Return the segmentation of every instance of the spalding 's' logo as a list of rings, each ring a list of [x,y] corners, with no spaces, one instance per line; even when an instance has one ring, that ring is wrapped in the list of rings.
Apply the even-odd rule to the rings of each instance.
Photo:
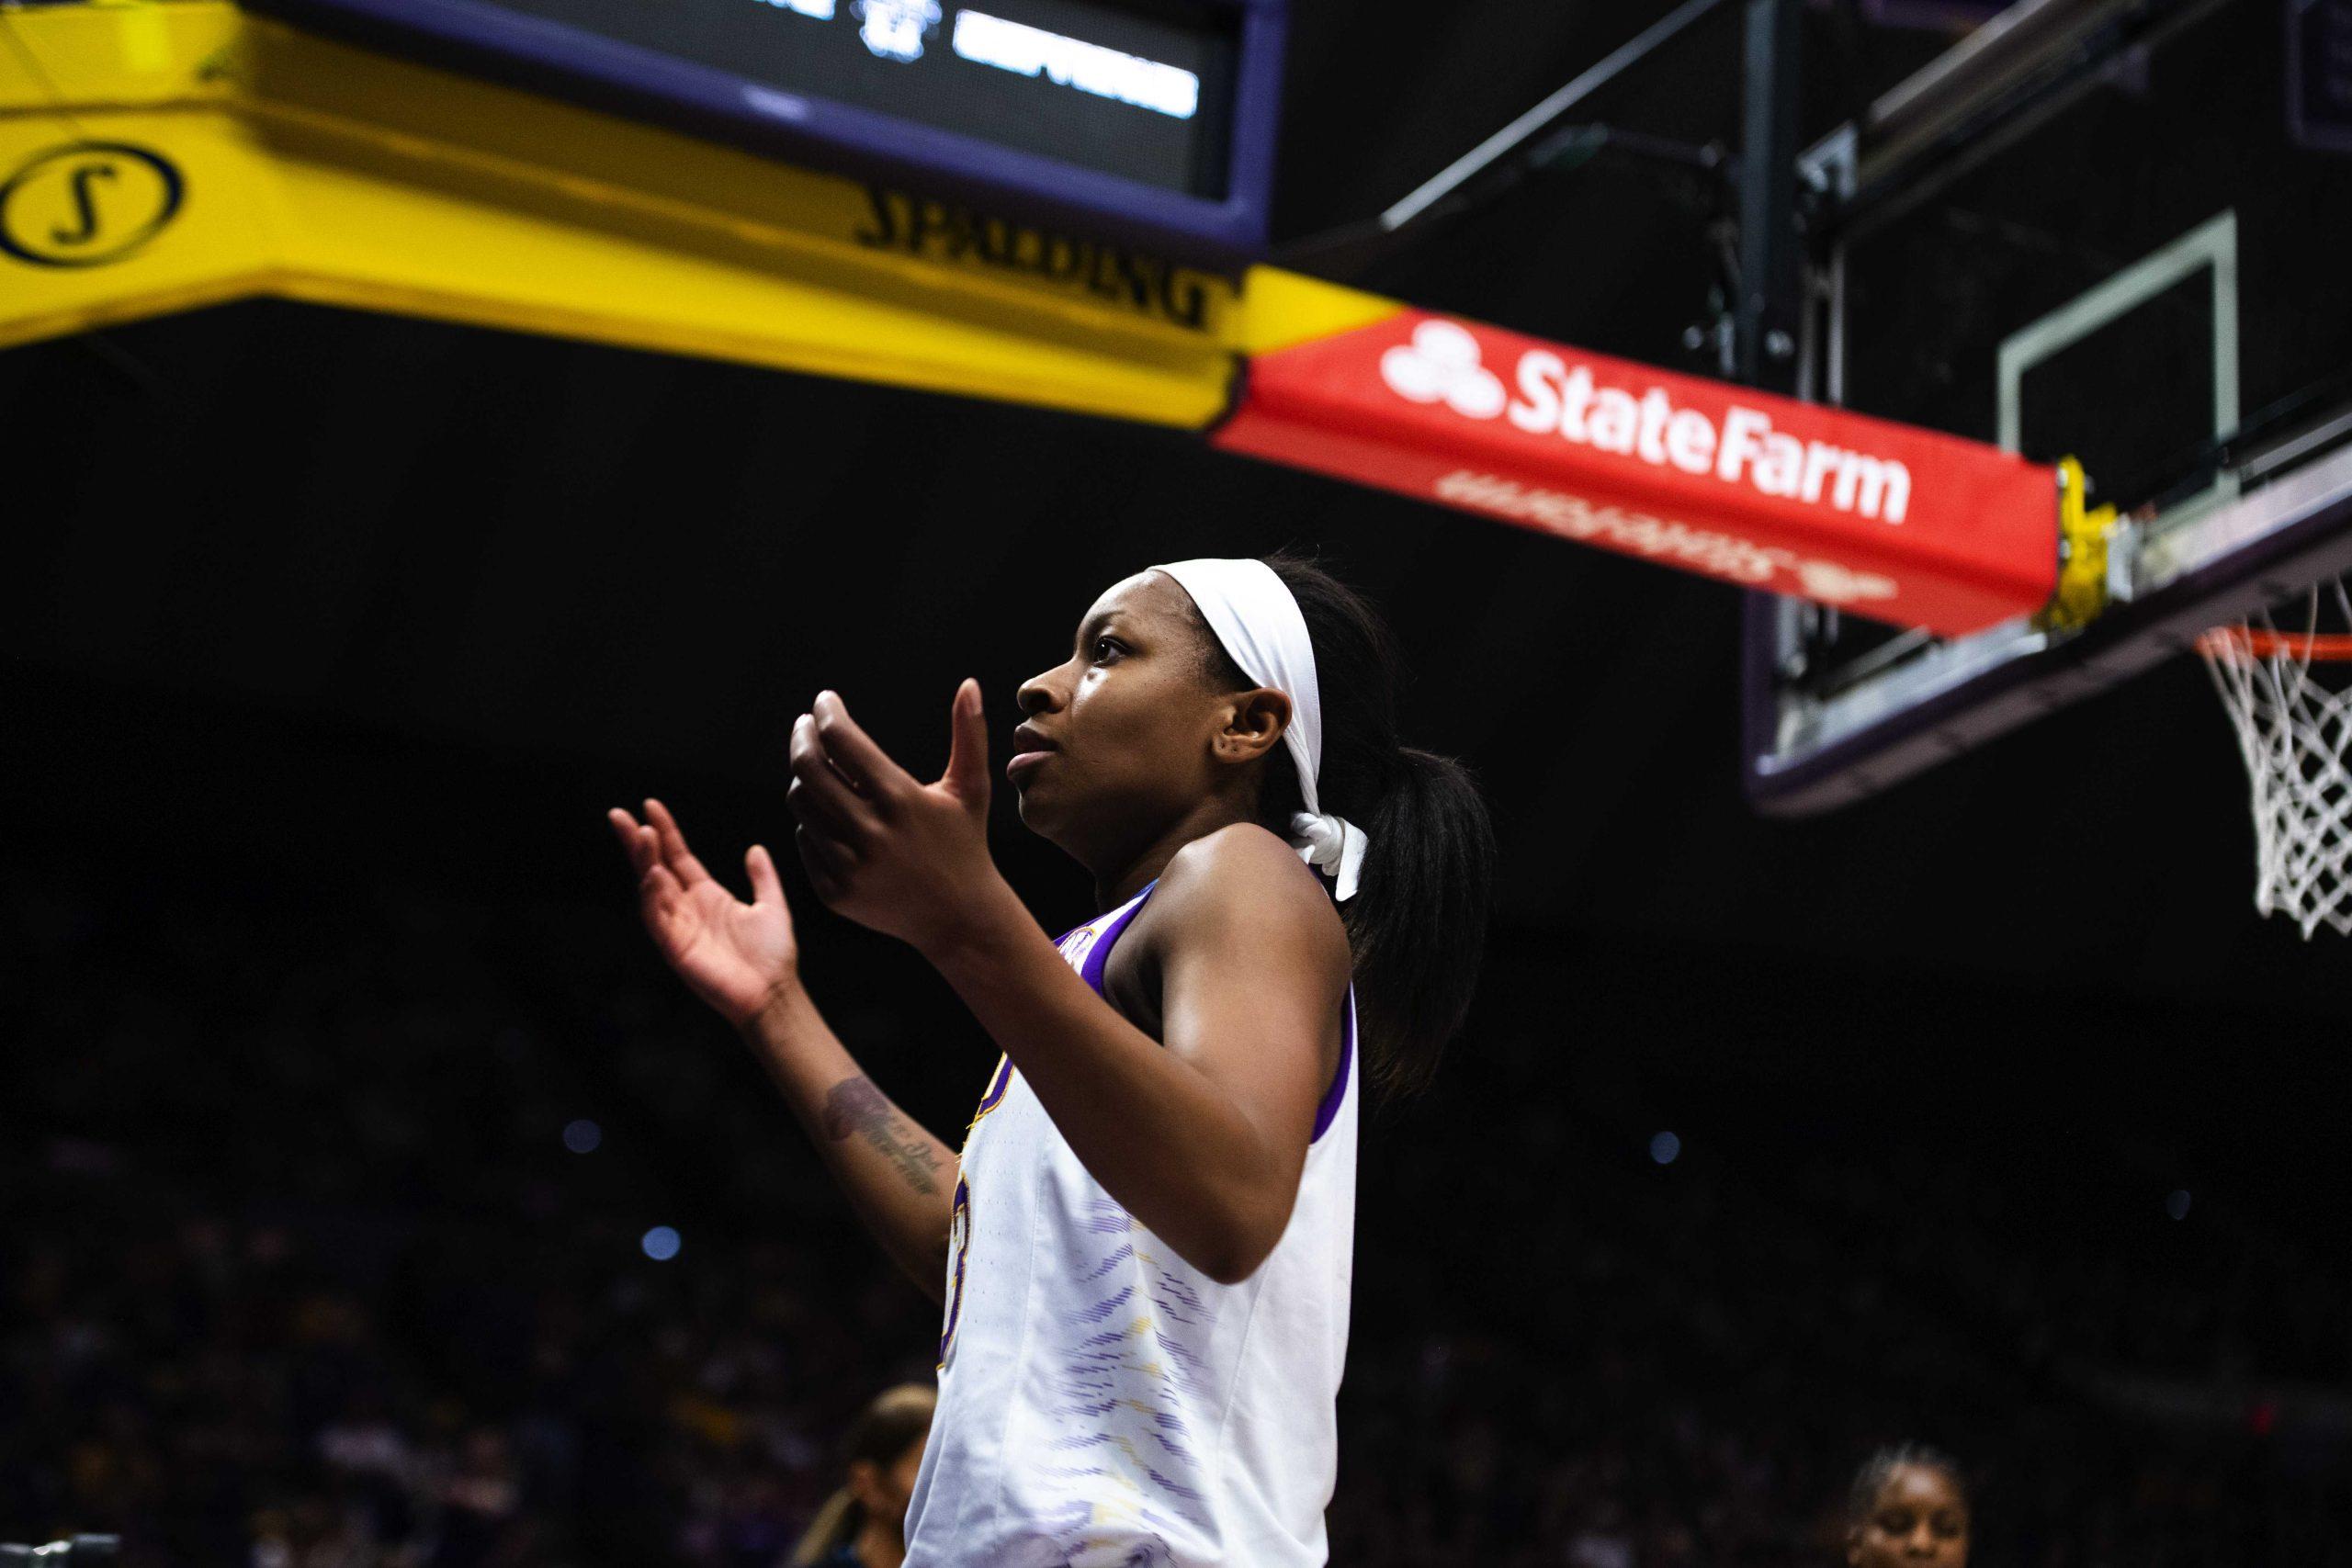
[[[124,260],[141,249],[175,220],[184,201],[185,186],[179,170],[153,151],[124,143],[83,141],[46,150],[19,167],[0,186],[0,253],[30,265],[58,267],[94,266]]]

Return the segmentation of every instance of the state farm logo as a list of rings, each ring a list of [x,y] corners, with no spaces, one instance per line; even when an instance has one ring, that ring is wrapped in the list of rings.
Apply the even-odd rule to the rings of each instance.
[[[1382,378],[1394,391],[1414,402],[1427,404],[1442,401],[1457,412],[1473,419],[1491,419],[1503,412],[1508,399],[1501,380],[1482,366],[1479,346],[1468,332],[1451,322],[1431,319],[1416,327],[1411,344],[1393,346],[1384,353],[1380,364]]]
[[[1802,502],[1893,524],[1905,521],[1911,498],[1912,478],[1905,463],[1780,430],[1765,411],[1728,401],[1719,420],[1702,408],[1677,405],[1664,388],[1653,386],[1639,395],[1597,382],[1590,368],[1542,347],[1524,351],[1514,368],[1515,396],[1495,372],[1483,365],[1479,343],[1468,331],[1451,321],[1426,319],[1416,325],[1410,343],[1390,346],[1380,357],[1381,378],[1394,393],[1419,405],[1442,404],[1464,417],[1483,421],[1502,417],[1529,434],[1552,435],[1595,451],[1629,457],[1646,465],[1748,487],[1768,497]]]

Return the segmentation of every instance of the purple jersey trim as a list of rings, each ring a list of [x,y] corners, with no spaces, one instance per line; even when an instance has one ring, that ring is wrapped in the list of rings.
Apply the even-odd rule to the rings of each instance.
[[[1001,1057],[974,1116],[972,1124],[976,1126],[978,1121],[1001,1103],[1009,1087],[1012,1072],[1009,1055]]]
[[[1355,1033],[1352,987],[1343,1001],[1342,1048],[1334,1077],[1320,1102],[1309,1144],[1318,1141],[1335,1120],[1343,1100],[1352,1065]],[[1104,977],[1111,949],[1146,903],[1156,886],[1156,881],[1145,888],[1129,908],[1102,931],[1082,963],[1080,976],[1098,995],[1104,995]]]
[[[1309,1144],[1319,1141],[1336,1118],[1343,1100],[1351,1068],[1356,1030],[1353,1005],[1352,986],[1343,1002],[1343,1030],[1341,1053],[1333,1079],[1319,1106]]]
[[[1145,904],[1157,885],[1156,878],[1136,898],[1129,908],[1101,932],[1082,962],[1080,972],[1082,977],[1098,995],[1104,995],[1104,976],[1107,961],[1112,947]]]

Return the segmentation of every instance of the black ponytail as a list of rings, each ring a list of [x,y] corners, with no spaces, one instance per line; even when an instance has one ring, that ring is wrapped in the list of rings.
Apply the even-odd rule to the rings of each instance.
[[[1363,828],[1369,840],[1357,896],[1340,907],[1352,950],[1367,1078],[1383,1095],[1407,1095],[1426,1088],[1468,1008],[1483,953],[1494,877],[1495,846],[1489,818],[1470,772],[1458,761],[1403,746],[1396,731],[1396,691],[1403,671],[1392,635],[1373,604],[1307,557],[1283,552],[1262,558],[1291,591],[1306,620],[1317,663],[1323,728],[1317,804]],[[1269,770],[1260,806],[1261,820],[1286,836],[1290,816],[1303,808],[1295,774],[1285,767]],[[1238,686],[1250,683],[1204,627],[1205,644],[1221,676]]]

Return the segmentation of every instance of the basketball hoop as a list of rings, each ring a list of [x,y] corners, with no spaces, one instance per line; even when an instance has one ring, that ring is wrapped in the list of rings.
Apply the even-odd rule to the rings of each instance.
[[[2267,613],[2245,625],[2215,628],[2197,643],[2235,728],[2250,781],[2256,844],[2256,908],[2264,915],[2284,914],[2296,921],[2307,940],[2323,921],[2340,934],[2352,934],[2352,630],[2319,630],[2323,622],[2352,629],[2352,594],[2338,580],[2315,586],[2305,598],[2301,629],[2281,629]]]

